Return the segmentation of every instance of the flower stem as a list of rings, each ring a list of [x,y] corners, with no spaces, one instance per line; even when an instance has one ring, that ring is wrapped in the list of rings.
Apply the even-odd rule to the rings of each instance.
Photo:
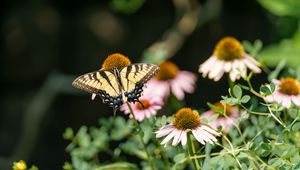
[[[197,154],[195,154],[196,152],[194,144],[191,139],[190,134],[191,133],[187,133],[187,141],[188,145],[189,157],[193,157]],[[192,159],[193,165],[195,170],[200,170],[201,168],[197,159]]]
[[[229,75],[227,76],[228,84],[230,89],[233,89],[234,85],[234,82],[231,80]]]
[[[148,162],[152,170],[155,170],[150,154],[148,151],[148,150],[143,138],[143,134],[141,133],[142,129],[139,124],[136,118],[132,108],[128,102],[126,102],[127,105],[130,111],[130,113],[133,119],[136,126],[139,130],[139,134],[138,132],[140,139],[140,140],[144,148],[144,152],[145,151],[147,156]]]
[[[244,80],[247,82],[247,83],[249,87],[249,89],[248,90],[253,94],[260,98],[264,99],[264,97],[259,93],[255,91],[250,81],[251,76],[248,78]]]
[[[275,115],[274,114],[269,106],[268,105],[268,109],[272,117],[281,125],[285,128],[286,128],[286,125]]]

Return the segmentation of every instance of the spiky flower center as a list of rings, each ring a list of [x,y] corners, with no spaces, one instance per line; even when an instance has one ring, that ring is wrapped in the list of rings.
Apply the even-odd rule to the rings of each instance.
[[[280,82],[279,87],[279,91],[282,93],[289,95],[298,95],[300,92],[300,85],[298,81],[293,78],[287,77],[288,78],[283,78]]]
[[[141,103],[136,103],[136,106],[138,110],[144,110],[149,108],[150,107],[150,103],[149,100],[145,99],[141,99],[140,102]]]
[[[199,114],[193,111],[192,109],[188,108],[182,108],[177,112],[173,118],[173,123],[176,128],[177,129],[182,130],[193,129],[197,128],[200,124],[200,118]]]
[[[179,72],[179,68],[172,62],[168,61],[165,61],[159,65],[160,69],[160,70],[156,76],[157,79],[160,80],[169,80],[175,78],[178,72]]]
[[[102,65],[102,69],[107,70],[117,69],[120,70],[125,67],[131,64],[131,62],[127,57],[122,54],[118,53],[114,53],[114,54],[109,55],[104,61]]]
[[[231,116],[233,111],[233,110],[232,106],[226,104],[225,106],[221,103],[219,102],[214,103],[215,106],[221,109],[226,113],[223,113],[227,115],[225,116]],[[213,112],[217,114],[218,114],[218,111],[216,109],[212,109]],[[222,116],[224,115],[219,115]]]
[[[214,51],[214,55],[219,58],[217,59],[228,61],[232,61],[236,59],[240,59],[244,57],[244,53],[245,53],[244,49],[240,42],[236,39],[232,37],[226,37],[222,39],[217,43],[217,44]]]

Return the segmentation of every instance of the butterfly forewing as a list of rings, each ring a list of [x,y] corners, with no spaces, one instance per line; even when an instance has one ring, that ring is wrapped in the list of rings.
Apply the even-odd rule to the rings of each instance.
[[[109,71],[108,71],[101,70],[97,71],[85,74],[78,77],[73,81],[72,85],[78,88],[88,92],[91,93],[101,94],[105,92],[106,93],[112,97],[115,97],[120,95],[120,91],[119,87],[118,82],[114,74]]]
[[[120,77],[122,86],[124,91],[125,91],[125,96],[129,98],[127,99],[130,101],[137,101],[140,96],[141,91],[142,93],[142,88],[145,83],[156,73],[158,72],[159,68],[158,66],[151,64],[146,64],[140,63],[142,64],[133,64],[128,66],[124,68],[120,71]]]

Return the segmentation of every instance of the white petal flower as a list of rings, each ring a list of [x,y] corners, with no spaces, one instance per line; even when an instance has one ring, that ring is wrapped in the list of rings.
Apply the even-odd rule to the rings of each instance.
[[[217,44],[213,54],[209,59],[199,66],[199,70],[203,77],[207,77],[207,74],[209,79],[213,79],[215,81],[219,81],[224,74],[225,73],[229,73],[229,76],[232,81],[235,81],[241,78],[241,77],[246,78],[247,74],[247,68],[256,73],[260,73],[261,69],[259,68],[260,64],[253,58],[245,52],[243,47],[238,40],[232,37],[225,37]]]
[[[214,136],[220,136],[220,133],[219,133],[208,125],[205,125],[200,122],[200,116],[189,108],[182,108],[175,114],[174,118],[173,123],[164,126],[157,131],[155,132],[157,138],[165,137],[161,143],[161,144],[166,146],[167,143],[171,142],[173,146],[179,145],[180,141],[183,146],[186,145],[187,141],[187,133],[193,132],[192,133],[194,137],[195,137],[197,141],[204,145],[207,142],[212,144],[217,141],[216,137]]]

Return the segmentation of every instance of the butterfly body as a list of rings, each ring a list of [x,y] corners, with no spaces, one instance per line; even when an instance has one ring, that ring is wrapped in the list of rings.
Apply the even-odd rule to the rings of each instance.
[[[159,68],[158,66],[151,64],[147,64],[141,63],[139,64],[132,64],[125,67],[121,69],[115,68],[108,70],[101,69],[97,71],[92,72],[82,75],[78,77],[73,81],[72,85],[78,88],[93,94],[93,98],[95,93],[102,98],[103,103],[107,104],[117,110],[124,102],[134,102],[132,103],[138,102],[142,92],[144,84],[155,74],[158,72]]]

